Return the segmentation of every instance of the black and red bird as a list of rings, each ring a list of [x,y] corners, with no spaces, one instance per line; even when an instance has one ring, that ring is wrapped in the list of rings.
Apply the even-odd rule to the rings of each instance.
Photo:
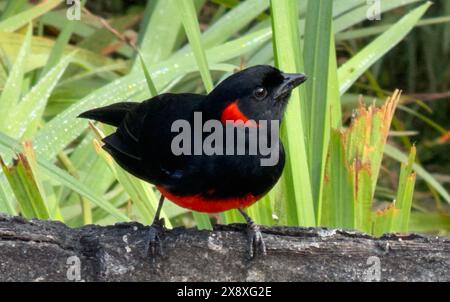
[[[210,155],[174,154],[172,143],[178,133],[173,131],[172,126],[175,121],[184,120],[193,125],[195,113],[201,113],[203,123],[209,120],[216,120],[224,125],[228,123],[254,121],[244,125],[237,123],[233,127],[255,127],[259,132],[263,126],[268,127],[275,121],[280,123],[292,90],[306,80],[305,74],[288,74],[268,65],[260,65],[245,69],[230,76],[224,80],[207,95],[191,94],[187,93],[177,94],[165,93],[140,103],[122,102],[84,112],[80,117],[96,120],[117,127],[116,131],[103,139],[104,144],[103,148],[127,171],[135,176],[155,185],[162,195],[152,225],[149,230],[147,247],[154,254],[160,245],[159,236],[163,229],[163,220],[158,217],[165,197],[182,207],[201,212],[213,213],[237,208],[247,221],[251,258],[256,248],[265,255],[265,247],[259,228],[243,210],[261,198],[273,187],[280,177],[284,166],[285,158],[283,147],[277,136],[278,152],[277,162],[273,165],[261,165],[262,153],[248,154],[249,139],[246,135],[245,155],[238,155],[234,152],[225,152],[227,142],[222,145],[223,152]],[[265,131],[269,137],[271,131]],[[203,135],[202,144],[207,135]],[[192,149],[195,142],[192,137]]]

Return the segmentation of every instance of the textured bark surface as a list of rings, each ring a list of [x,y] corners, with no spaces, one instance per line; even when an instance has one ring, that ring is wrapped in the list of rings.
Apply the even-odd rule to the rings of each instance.
[[[450,238],[415,235],[389,235],[376,239],[360,233],[320,228],[291,228],[283,227],[263,228],[263,234],[268,250],[268,256],[250,261],[246,258],[247,242],[244,225],[218,226],[214,232],[180,228],[168,231],[164,234],[163,241],[165,256],[157,258],[155,264],[143,253],[146,228],[137,222],[104,227],[91,225],[76,229],[69,228],[62,223],[36,220],[28,221],[18,217],[0,215],[0,281],[70,281],[74,280],[97,281],[309,281],[450,281]]]

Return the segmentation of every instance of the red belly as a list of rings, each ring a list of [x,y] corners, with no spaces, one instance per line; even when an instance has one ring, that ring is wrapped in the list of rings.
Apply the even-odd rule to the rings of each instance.
[[[248,194],[242,197],[238,197],[219,199],[207,199],[200,195],[188,196],[178,196],[171,193],[162,187],[157,185],[157,188],[163,196],[181,207],[189,209],[200,212],[213,213],[221,212],[226,211],[231,209],[244,208],[249,206],[255,202],[260,199],[261,196],[255,196],[252,194]]]

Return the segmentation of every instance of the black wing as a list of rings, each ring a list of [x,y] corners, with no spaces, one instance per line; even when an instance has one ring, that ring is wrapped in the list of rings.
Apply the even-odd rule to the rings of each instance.
[[[181,119],[190,120],[193,112],[200,104],[203,100],[205,96],[193,94],[164,94],[143,102],[128,112],[116,131],[116,132],[104,138],[104,147],[123,168],[134,175],[149,182],[157,184],[164,182],[166,179],[178,174],[183,165],[183,157],[176,156],[172,153],[171,146],[172,139],[177,134],[171,132],[171,128],[173,121]]]

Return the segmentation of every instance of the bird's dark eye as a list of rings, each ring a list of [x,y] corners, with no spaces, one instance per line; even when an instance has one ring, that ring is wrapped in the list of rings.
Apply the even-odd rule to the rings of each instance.
[[[254,90],[254,96],[258,99],[264,99],[267,95],[267,91],[266,89],[262,87],[259,87]]]

